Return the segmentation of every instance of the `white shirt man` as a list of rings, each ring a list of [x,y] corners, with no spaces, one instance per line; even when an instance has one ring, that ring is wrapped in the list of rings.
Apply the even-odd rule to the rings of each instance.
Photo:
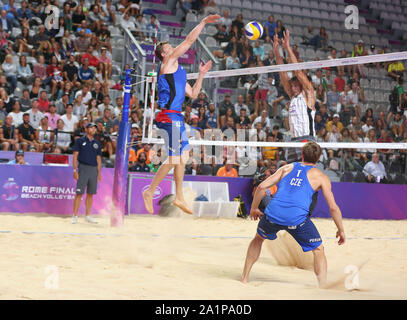
[[[145,31],[146,27],[148,23],[148,22],[145,18],[141,16],[140,18],[137,18],[135,22],[136,30],[141,31]]]
[[[270,118],[268,116],[268,112],[265,110],[263,110],[260,117],[259,115],[253,122],[252,126],[255,127],[256,123],[260,122],[261,124],[262,122],[263,127],[262,129],[263,131],[270,130],[271,126]]]
[[[38,129],[41,120],[44,116],[44,115],[40,110],[39,112],[38,107],[34,107],[33,105],[33,108],[32,108],[25,113],[28,113],[30,116],[30,124],[34,129]]]
[[[85,95],[83,91],[84,90],[80,90],[78,91],[77,91],[75,95],[75,100],[80,94],[82,97],[82,102],[85,106],[89,101],[91,98],[92,100],[92,95],[90,91],[88,89]]]
[[[121,116],[122,110],[122,106],[118,107],[119,106],[115,106],[113,109],[113,112],[114,118],[119,118],[120,114]]]
[[[365,134],[370,130],[375,128],[373,124],[373,122],[371,118],[369,118],[365,121],[367,122],[362,126],[362,130]]]
[[[372,156],[372,161],[370,161],[366,164],[364,168],[364,172],[365,176],[369,179],[369,175],[377,178],[378,180],[375,181],[379,182],[384,178],[388,177],[387,176],[384,165],[383,164],[379,159],[379,155],[375,152]]]
[[[75,128],[75,124],[79,122],[79,119],[73,114],[72,113],[72,108],[70,105],[68,108],[70,112],[68,115],[68,111],[67,109],[67,113],[62,116],[61,117],[61,118],[64,122],[65,126],[64,127],[64,131],[70,132],[74,132]]]
[[[223,14],[224,16],[219,19],[218,24],[225,25],[227,30],[229,29],[232,23],[232,19],[230,18],[229,17],[229,12],[228,10],[224,10]]]
[[[71,134],[64,132],[58,132],[57,137],[56,145],[59,147],[68,148],[71,143]],[[63,131],[67,131],[65,127],[64,127]]]
[[[23,123],[23,112],[20,111],[16,113],[16,112],[13,111],[9,113],[9,116],[11,116],[13,120],[12,124],[16,127]]]
[[[361,90],[356,82],[355,81],[352,85],[352,89],[349,91],[348,92],[348,96],[350,97],[351,103],[354,106],[359,105],[360,107],[360,102],[362,102],[363,103],[361,95]]]
[[[267,102],[268,100],[269,105],[273,105],[272,104],[278,97],[278,91],[276,87],[272,85],[270,85],[268,91],[267,98]]]
[[[255,126],[253,123],[253,127],[256,129],[253,129],[257,136],[257,141],[265,141],[267,135],[266,134],[264,127],[263,127],[261,122],[257,122]]]
[[[314,84],[315,88],[317,88],[321,83],[322,85],[322,81],[323,77],[322,74],[322,70],[318,69],[316,74],[314,75],[312,75],[312,81]]]
[[[354,93],[351,89],[349,92],[348,90],[348,95],[350,98],[351,104],[353,105],[357,105],[359,101],[359,97],[358,92]]]
[[[106,107],[110,109],[112,114],[114,114],[115,113],[113,105],[110,104],[110,102],[107,106],[103,103],[102,103],[97,106],[97,107],[101,114],[103,114],[104,111]]]
[[[121,19],[120,24],[122,28],[127,29],[131,31],[136,31],[135,21],[134,17],[130,17],[128,13],[125,14],[125,15],[121,17]]]
[[[244,100],[243,96],[239,96],[238,98],[238,102],[236,102],[234,106],[235,112],[238,116],[240,114],[240,110],[243,109],[247,110],[246,111],[246,114],[249,115],[250,113],[250,111],[247,105],[245,103],[244,105]]]
[[[328,57],[329,60],[337,59],[338,58],[337,55],[337,51],[334,49],[333,48],[329,56]]]
[[[369,56],[370,55],[374,55],[378,54],[378,51],[375,47],[375,45],[371,45],[367,52]]]

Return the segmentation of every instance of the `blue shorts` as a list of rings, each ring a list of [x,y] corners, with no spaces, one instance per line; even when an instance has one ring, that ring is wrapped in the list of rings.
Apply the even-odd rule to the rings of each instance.
[[[160,132],[161,137],[164,139],[167,150],[169,156],[178,156],[182,155],[183,151],[189,150],[189,145],[188,138],[185,126],[184,121],[174,121],[171,123],[161,122],[157,122],[157,127],[165,132]]]
[[[275,240],[277,237],[277,232],[281,230],[286,230],[297,242],[301,246],[303,251],[305,252],[313,250],[317,248],[322,244],[322,240],[318,231],[312,221],[308,218],[303,222],[296,226],[283,226],[270,222],[264,213],[258,225],[257,232],[262,239]]]

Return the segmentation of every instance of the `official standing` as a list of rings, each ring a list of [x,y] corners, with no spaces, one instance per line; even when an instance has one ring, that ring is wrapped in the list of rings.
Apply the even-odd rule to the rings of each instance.
[[[90,215],[93,200],[93,196],[97,191],[97,183],[101,181],[101,164],[102,148],[100,143],[96,140],[94,138],[97,126],[93,123],[89,123],[86,127],[86,135],[76,140],[73,149],[73,159],[74,179],[77,180],[76,195],[74,201],[74,214],[72,220],[73,225],[78,222],[78,212],[85,189],[85,187],[87,192],[86,203],[86,221],[92,223],[97,223]]]

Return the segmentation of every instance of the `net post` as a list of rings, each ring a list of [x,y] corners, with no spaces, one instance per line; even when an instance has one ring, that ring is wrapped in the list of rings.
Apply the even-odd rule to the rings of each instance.
[[[151,95],[150,99],[151,103],[151,116],[148,131],[148,139],[151,140],[152,138],[152,128],[154,119],[155,99],[155,85],[156,87],[155,78],[156,74],[155,73],[155,53],[157,46],[158,26],[156,23],[155,33],[154,46],[153,65],[152,67],[153,69],[151,73],[150,72],[152,84],[151,85]]]
[[[143,121],[142,135],[142,139],[144,140],[146,136],[146,134],[147,112],[148,102],[147,104],[148,97],[149,79],[150,78],[146,78],[145,92],[144,103]]]
[[[115,163],[113,187],[112,198],[113,206],[110,217],[111,227],[118,227],[123,225],[126,208],[128,163],[128,157],[129,153],[127,149],[127,145],[130,139],[131,124],[128,122],[129,117],[131,86],[131,70],[127,68],[125,78],[123,108],[122,117],[119,127]]]

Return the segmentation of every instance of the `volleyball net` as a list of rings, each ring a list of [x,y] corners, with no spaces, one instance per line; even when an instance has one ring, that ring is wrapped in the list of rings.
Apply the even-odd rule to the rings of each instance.
[[[301,148],[305,142],[293,142],[288,120],[288,108],[290,99],[285,93],[278,73],[285,72],[292,78],[296,70],[303,70],[314,85],[316,98],[315,133],[316,140],[323,150],[320,162],[322,167],[343,174],[348,171],[363,172],[364,164],[372,159],[373,153],[378,153],[388,169],[395,174],[404,174],[407,169],[406,157],[407,143],[407,93],[407,88],[402,80],[407,73],[400,69],[400,63],[404,65],[407,59],[407,52],[397,52],[348,58],[318,60],[285,64],[211,71],[205,75],[205,79],[216,78],[229,85],[221,86],[217,96],[217,101],[211,101],[210,93],[201,104],[205,106],[206,124],[199,102],[186,100],[183,110],[191,149],[190,163],[206,165],[222,165],[227,161],[236,165],[240,169],[250,167],[241,175],[252,175],[262,167],[266,168],[276,163],[280,164],[287,160],[287,155],[289,148]],[[166,151],[162,148],[164,140],[155,124],[155,114],[160,111],[150,87],[155,83],[155,77],[146,77],[147,88],[144,99],[143,130],[142,142],[152,145],[161,162],[166,158]],[[271,81],[265,98],[258,94],[261,78]],[[212,112],[208,116],[208,103],[213,103],[215,107],[215,120]],[[197,77],[199,73],[189,73],[186,78],[192,83]],[[226,95],[230,96],[231,108],[225,107]],[[395,87],[401,87],[396,101],[394,97]],[[242,114],[241,109],[247,109]],[[208,127],[208,121],[212,122]]]

